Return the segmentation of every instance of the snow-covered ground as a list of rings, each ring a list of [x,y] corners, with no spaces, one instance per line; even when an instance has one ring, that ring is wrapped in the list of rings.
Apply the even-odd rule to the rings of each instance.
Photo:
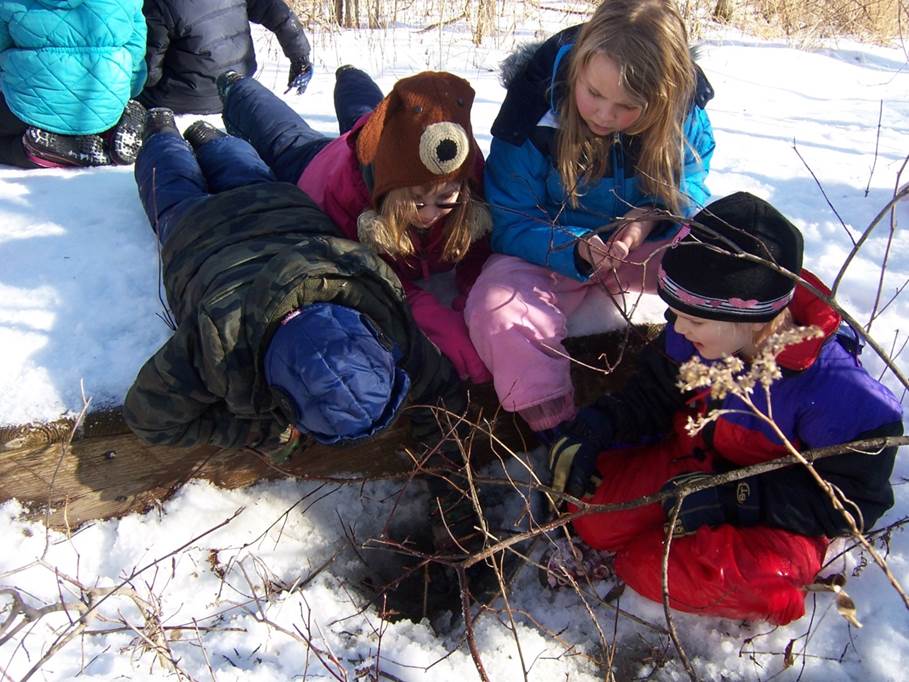
[[[427,622],[382,623],[373,607],[361,612],[353,582],[363,572],[344,533],[350,525],[359,540],[379,531],[395,502],[396,483],[381,482],[359,487],[285,481],[225,492],[202,482],[187,485],[156,512],[90,525],[68,538],[22,519],[16,502],[0,506],[0,588],[16,587],[34,607],[52,603],[79,595],[73,586],[109,588],[129,578],[138,595],[157,604],[168,633],[179,669],[194,679],[278,680],[334,677],[341,679],[474,679],[477,673],[458,628],[438,636]],[[96,407],[119,404],[142,362],[168,337],[161,318],[155,241],[138,201],[131,168],[24,171],[0,168],[0,425],[54,419],[82,408],[80,381]],[[832,283],[856,240],[892,196],[909,149],[909,66],[903,51],[846,42],[808,52],[730,32],[714,32],[702,42],[699,60],[717,92],[708,108],[718,141],[709,183],[715,197],[746,189],[771,201],[801,228],[806,238],[806,266]],[[809,615],[784,629],[678,614],[674,620],[701,679],[899,680],[909,664],[909,612],[878,569],[851,555],[846,572],[864,629],[850,628],[836,613],[829,594],[808,599]],[[532,570],[520,572],[511,591],[514,625],[486,615],[476,623],[477,647],[490,680],[601,680],[593,614],[626,665],[617,679],[645,676],[651,667],[668,680],[687,677],[668,643],[661,608],[626,591],[619,605],[646,624],[591,602],[589,610],[574,593],[542,591]],[[497,80],[497,63],[516,44],[573,22],[563,16],[549,15],[509,28],[477,49],[457,26],[424,33],[409,29],[313,33],[317,73],[305,95],[286,98],[317,130],[336,133],[331,96],[334,68],[349,62],[371,71],[386,92],[397,78],[425,69],[448,69],[470,80],[477,92],[472,119],[480,146],[488,151],[489,128],[504,94]],[[883,220],[847,273],[838,299],[860,322],[867,323],[873,310],[884,308],[871,330],[883,347],[901,349],[909,333],[909,294],[893,297],[909,277],[909,202],[903,202],[888,252],[889,216]],[[107,635],[84,634],[56,652],[38,673],[39,679],[164,679],[175,675],[151,653],[140,655],[139,634],[128,629]],[[48,616],[4,641],[0,625],[0,669],[7,679],[22,679],[78,612]],[[277,92],[283,92],[287,66],[272,40],[262,34],[259,79]],[[103,604],[88,631],[144,621],[132,602],[117,596]],[[901,584],[909,585],[909,543],[901,530],[892,536],[888,564]],[[881,526],[909,515],[908,468],[902,456],[894,474],[897,502]],[[575,331],[591,331],[604,323],[590,310],[576,322]],[[418,502],[411,497],[395,519],[420,521]],[[267,584],[297,585],[265,601]],[[884,365],[866,349],[864,363],[879,375]],[[784,651],[793,640],[794,666],[783,670]],[[875,305],[884,254],[888,256],[880,303]],[[642,316],[655,318],[663,308],[650,300]],[[906,374],[909,360],[903,352],[897,363]],[[896,381],[885,379],[901,397]],[[196,117],[181,117],[183,128]]]

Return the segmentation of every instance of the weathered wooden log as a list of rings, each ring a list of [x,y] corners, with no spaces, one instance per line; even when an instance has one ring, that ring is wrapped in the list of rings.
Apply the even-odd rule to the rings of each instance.
[[[406,417],[368,442],[349,447],[330,447],[311,443],[280,466],[250,449],[228,450],[207,446],[179,448],[146,445],[130,432],[118,409],[90,412],[74,434],[75,420],[65,419],[46,424],[0,427],[0,501],[16,498],[52,527],[75,528],[89,520],[110,518],[154,507],[191,479],[201,478],[226,488],[237,488],[260,480],[287,477],[316,478],[383,477],[410,470],[412,462],[401,450],[408,445]],[[642,344],[659,330],[654,325],[567,341],[573,359],[573,375],[579,404],[624,383]],[[499,409],[492,387],[488,385],[471,389],[471,404],[479,410],[480,418],[489,422],[496,437],[515,451],[524,451],[536,443],[521,419]],[[483,457],[492,450],[490,439],[478,430],[471,444],[473,456]],[[603,371],[614,364],[614,371]]]

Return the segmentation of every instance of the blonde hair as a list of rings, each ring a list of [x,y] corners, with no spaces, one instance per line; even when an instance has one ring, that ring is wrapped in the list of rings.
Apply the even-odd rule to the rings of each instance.
[[[394,257],[414,255],[415,250],[411,235],[411,226],[419,222],[419,213],[410,188],[397,188],[387,192],[382,200],[375,221],[376,234],[372,238],[385,252]],[[471,196],[467,179],[461,181],[458,190],[459,194],[457,207],[441,219],[445,221],[446,239],[441,258],[448,262],[458,262],[466,255],[474,236],[471,226],[472,215],[475,209]],[[443,182],[424,185],[419,189],[428,194],[448,183]]]
[[[673,0],[604,0],[582,30],[571,52],[567,93],[560,106],[560,127],[557,140],[557,167],[571,205],[576,208],[581,191],[579,186],[603,177],[608,169],[611,140],[592,135],[577,110],[575,91],[581,71],[597,53],[613,60],[619,69],[621,84],[628,94],[642,106],[641,116],[625,133],[640,137],[640,144],[635,171],[644,192],[655,197],[676,214],[686,202],[679,189],[686,141],[683,132],[683,125],[692,101],[696,82],[695,67],[689,51],[686,29]]]
[[[789,307],[785,308],[771,320],[766,323],[752,334],[752,342],[756,350],[759,350],[768,339],[773,335],[796,325]]]

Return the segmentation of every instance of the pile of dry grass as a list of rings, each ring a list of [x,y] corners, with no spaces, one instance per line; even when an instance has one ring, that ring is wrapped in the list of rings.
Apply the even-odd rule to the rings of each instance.
[[[808,44],[824,38],[839,37],[853,37],[867,42],[886,43],[903,38],[909,25],[909,5],[903,0],[718,0],[711,16],[713,20],[724,22],[753,34],[768,38],[784,37]]]

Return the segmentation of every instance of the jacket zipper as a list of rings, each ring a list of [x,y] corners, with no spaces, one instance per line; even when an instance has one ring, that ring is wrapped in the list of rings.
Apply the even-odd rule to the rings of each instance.
[[[616,131],[613,135],[612,151],[613,149],[613,167],[614,193],[617,202],[616,209],[625,200],[624,187],[624,151],[620,133]],[[620,218],[622,215],[615,215],[614,218]]]

